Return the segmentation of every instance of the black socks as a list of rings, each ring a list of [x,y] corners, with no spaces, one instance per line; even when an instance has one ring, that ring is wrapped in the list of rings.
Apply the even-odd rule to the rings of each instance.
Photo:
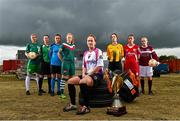
[[[84,103],[83,106],[84,104],[87,108],[89,106],[89,102],[88,93],[88,88],[87,84],[80,84],[80,91],[82,95],[82,98],[84,99]]]
[[[50,94],[51,90],[51,78],[48,78],[48,91]]]
[[[43,78],[39,78],[38,85],[39,83],[39,91],[42,90]]]
[[[152,88],[152,80],[148,80],[148,84],[149,94],[152,90],[151,91]]]
[[[141,90],[143,94],[144,92],[144,79],[142,79],[140,80],[141,86]]]
[[[70,99],[72,104],[75,105],[76,103],[76,99],[75,101],[76,97],[76,92],[75,85],[73,84],[68,84],[68,88]]]

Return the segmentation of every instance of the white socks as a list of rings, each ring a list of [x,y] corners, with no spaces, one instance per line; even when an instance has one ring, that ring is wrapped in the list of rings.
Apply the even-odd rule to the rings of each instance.
[[[29,75],[27,75],[25,81],[26,92],[27,91],[29,91],[30,83],[31,76]]]
[[[26,91],[29,91],[30,87],[30,80],[32,76],[29,74],[26,76],[25,83]],[[39,79],[39,77],[40,76],[36,75],[36,79],[35,79],[37,84],[37,88],[39,88],[39,81],[38,83]]]

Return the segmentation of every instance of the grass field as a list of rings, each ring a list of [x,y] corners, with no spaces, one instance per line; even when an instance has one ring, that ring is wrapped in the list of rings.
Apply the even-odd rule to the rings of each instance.
[[[46,93],[42,96],[37,96],[37,90],[35,81],[31,80],[31,88],[30,86],[31,95],[26,97],[25,93],[24,80],[17,80],[15,76],[11,75],[3,76],[5,75],[0,75],[0,120],[29,120],[27,119],[36,120],[49,120],[55,119],[59,120],[64,119],[79,119],[83,120],[88,119],[92,120],[96,119],[101,120],[119,120],[123,119],[127,120],[138,119],[150,119],[154,120],[179,119],[180,121],[180,74],[170,74],[168,75],[163,75],[159,78],[154,78],[153,85],[153,90],[155,95],[151,96],[147,95],[147,91],[145,95],[142,95],[135,100],[134,102],[130,103],[125,103],[128,113],[125,115],[118,117],[111,116],[106,114],[107,107],[103,108],[91,108],[91,113],[81,116],[75,115],[76,111],[66,113],[62,111],[63,106],[67,103],[69,99],[61,100],[57,95],[52,97]],[[45,81],[43,86],[47,92],[47,82]],[[147,81],[145,84],[147,90]],[[67,88],[66,93],[67,95]]]

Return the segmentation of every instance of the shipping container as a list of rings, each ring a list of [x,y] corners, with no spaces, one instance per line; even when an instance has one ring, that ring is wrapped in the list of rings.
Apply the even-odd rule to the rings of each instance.
[[[11,65],[9,60],[3,60],[3,72],[7,71],[11,69]]]
[[[164,63],[169,65],[169,72],[174,73],[179,73],[180,71],[180,59],[172,59],[174,60],[161,61],[161,63]]]
[[[22,66],[23,65],[24,65],[25,60],[3,60],[3,72],[9,71],[16,70]]]

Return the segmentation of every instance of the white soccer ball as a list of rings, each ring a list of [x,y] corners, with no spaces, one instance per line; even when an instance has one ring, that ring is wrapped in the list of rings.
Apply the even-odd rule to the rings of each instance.
[[[31,59],[35,59],[37,56],[38,55],[34,52],[29,52],[28,54],[28,58]]]
[[[154,59],[150,59],[148,64],[150,67],[154,67],[158,65],[158,62]]]

